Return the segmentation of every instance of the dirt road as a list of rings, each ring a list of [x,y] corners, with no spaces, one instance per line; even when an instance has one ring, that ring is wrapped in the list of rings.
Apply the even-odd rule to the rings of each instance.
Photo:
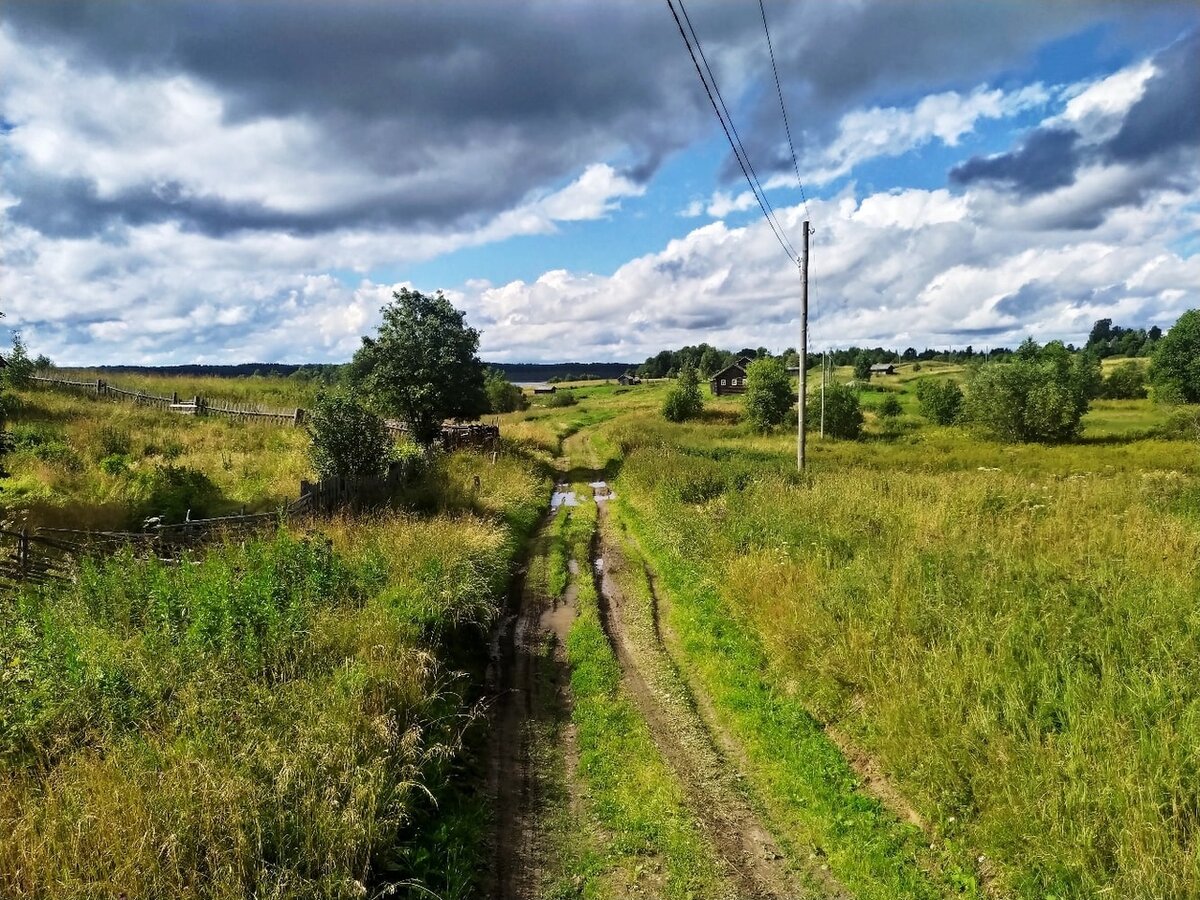
[[[496,816],[492,866],[486,896],[498,900],[531,900],[539,896],[541,854],[538,847],[537,807],[545,773],[539,771],[530,750],[540,727],[549,725],[561,715],[566,704],[567,670],[563,647],[575,610],[575,591],[569,588],[562,599],[548,599],[541,585],[529,577],[528,562],[544,552],[548,529],[554,518],[553,510],[540,531],[525,565],[512,586],[508,613],[493,637],[489,680],[495,701],[489,753],[489,790]]]

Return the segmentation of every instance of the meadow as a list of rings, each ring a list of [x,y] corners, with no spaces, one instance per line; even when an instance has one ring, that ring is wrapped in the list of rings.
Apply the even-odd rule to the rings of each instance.
[[[789,771],[779,768],[796,739],[769,730],[786,708],[812,716],[840,746],[857,748],[876,761],[924,820],[945,865],[961,867],[963,880],[1022,897],[1188,897],[1200,894],[1198,761],[1197,556],[1200,549],[1200,459],[1195,442],[1166,437],[1167,411],[1146,401],[1097,401],[1078,444],[1054,446],[991,444],[960,428],[928,426],[915,414],[911,374],[884,379],[862,398],[869,411],[887,391],[897,392],[906,412],[890,424],[869,412],[867,437],[852,443],[810,437],[810,470],[795,473],[794,433],[756,434],[738,421],[736,400],[709,401],[704,421],[671,426],[651,409],[612,420],[602,431],[620,472],[617,485],[623,512],[670,591],[686,660],[715,697],[727,699],[726,715],[760,763],[758,778],[787,816],[798,798],[785,796]],[[732,676],[761,669],[765,696],[736,692]],[[755,702],[772,714],[764,719],[751,716]]]
[[[6,592],[0,600],[0,844],[0,895],[38,898],[284,897],[469,896],[483,862],[487,808],[471,788],[470,762],[481,726],[480,688],[488,634],[502,605],[515,559],[541,517],[549,487],[539,463],[507,452],[494,461],[472,454],[439,455],[393,510],[366,516],[290,522],[285,528],[212,546],[176,564],[124,554],[83,562],[74,580]],[[213,513],[240,503],[260,507],[290,496],[309,471],[303,430],[180,416],[168,412],[46,391],[22,391],[8,423],[17,440],[1,500],[9,516],[60,517],[73,525],[115,523],[152,508],[139,485],[164,470],[186,473],[187,502],[206,497]]]

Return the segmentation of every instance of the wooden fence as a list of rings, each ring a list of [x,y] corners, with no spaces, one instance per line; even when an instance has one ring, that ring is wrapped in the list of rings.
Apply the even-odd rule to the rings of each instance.
[[[147,519],[141,532],[105,531],[42,527],[16,530],[0,529],[0,584],[30,582],[44,583],[68,579],[80,558],[109,555],[124,547],[131,547],[140,555],[152,555],[165,561],[177,562],[185,552],[226,537],[278,526],[294,518],[329,513],[344,506],[356,510],[385,504],[416,471],[420,461],[411,458],[391,463],[383,475],[354,479],[332,478],[314,482],[302,481],[298,499],[274,511],[197,519],[192,519],[189,513],[182,523],[166,523],[157,518]]]
[[[284,426],[300,427],[308,420],[308,413],[303,407],[286,410],[266,410],[246,405],[218,405],[199,395],[182,400],[176,392],[169,397],[121,389],[102,379],[91,381],[70,380],[30,375],[27,380],[33,385],[79,391],[99,397],[109,397],[168,410],[179,414],[197,416],[214,415],[245,421],[257,421]],[[448,450],[469,448],[493,450],[499,449],[500,428],[493,424],[448,424],[442,425],[441,446]],[[408,433],[407,425],[402,421],[386,420],[385,427],[395,437],[405,437]]]

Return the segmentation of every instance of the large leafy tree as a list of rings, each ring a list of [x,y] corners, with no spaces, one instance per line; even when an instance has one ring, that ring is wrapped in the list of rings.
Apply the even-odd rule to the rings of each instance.
[[[374,339],[366,336],[351,365],[352,374],[365,388],[377,408],[406,422],[412,439],[426,447],[437,439],[444,419],[473,419],[488,410],[483,363],[477,358],[479,332],[465,324],[465,314],[455,309],[440,291],[434,297],[404,288],[393,294],[393,301],[382,308],[383,320]]]
[[[1156,396],[1191,403],[1200,403],[1200,310],[1189,310],[1181,315],[1173,327],[1157,342],[1150,371],[1150,379],[1156,389]]]
[[[763,430],[782,424],[786,419],[793,403],[792,387],[785,366],[778,358],[767,357],[753,360],[747,368],[745,402],[747,417],[756,428]]]

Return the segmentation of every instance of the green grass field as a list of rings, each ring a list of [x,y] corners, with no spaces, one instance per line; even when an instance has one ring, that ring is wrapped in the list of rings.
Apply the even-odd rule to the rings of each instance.
[[[0,629],[0,834],[0,894],[40,897],[360,896],[391,880],[418,878],[444,896],[469,897],[480,864],[482,802],[463,787],[461,742],[472,681],[455,675],[477,664],[512,561],[541,518],[554,458],[569,482],[603,469],[617,487],[613,511],[658,577],[681,669],[746,752],[746,776],[789,845],[819,848],[821,862],[854,896],[1189,897],[1200,895],[1200,647],[1200,455],[1197,441],[1171,437],[1171,410],[1146,401],[1094,401],[1077,444],[1003,445],[923,421],[913,393],[919,378],[962,378],[961,368],[930,366],[877,380],[862,396],[868,427],[858,442],[809,437],[809,472],[796,474],[794,429],[758,434],[742,421],[739,398],[708,398],[702,419],[673,426],[659,413],[667,385],[576,385],[573,406],[542,405],[499,418],[511,451],[495,462],[464,453],[446,457],[409,499],[422,512],[334,522],[218,549],[193,566],[118,559],[86,568],[75,584],[5,597]],[[303,431],[174,415],[67,395],[31,390],[8,421],[18,441],[0,502],[12,513],[125,522],[171,493],[159,473],[168,466],[201,474],[213,511],[283,501],[308,472]],[[613,895],[638,882],[658,896],[702,895],[713,873],[618,679],[585,579],[570,647],[580,768],[593,840],[563,842],[555,895]],[[586,567],[592,509],[579,508],[555,535],[542,574],[552,595],[565,589],[568,557]],[[922,833],[864,792],[838,741],[868,757],[927,825]],[[904,411],[890,423],[874,411],[890,392]],[[657,876],[641,880],[637,865],[651,858]]]

